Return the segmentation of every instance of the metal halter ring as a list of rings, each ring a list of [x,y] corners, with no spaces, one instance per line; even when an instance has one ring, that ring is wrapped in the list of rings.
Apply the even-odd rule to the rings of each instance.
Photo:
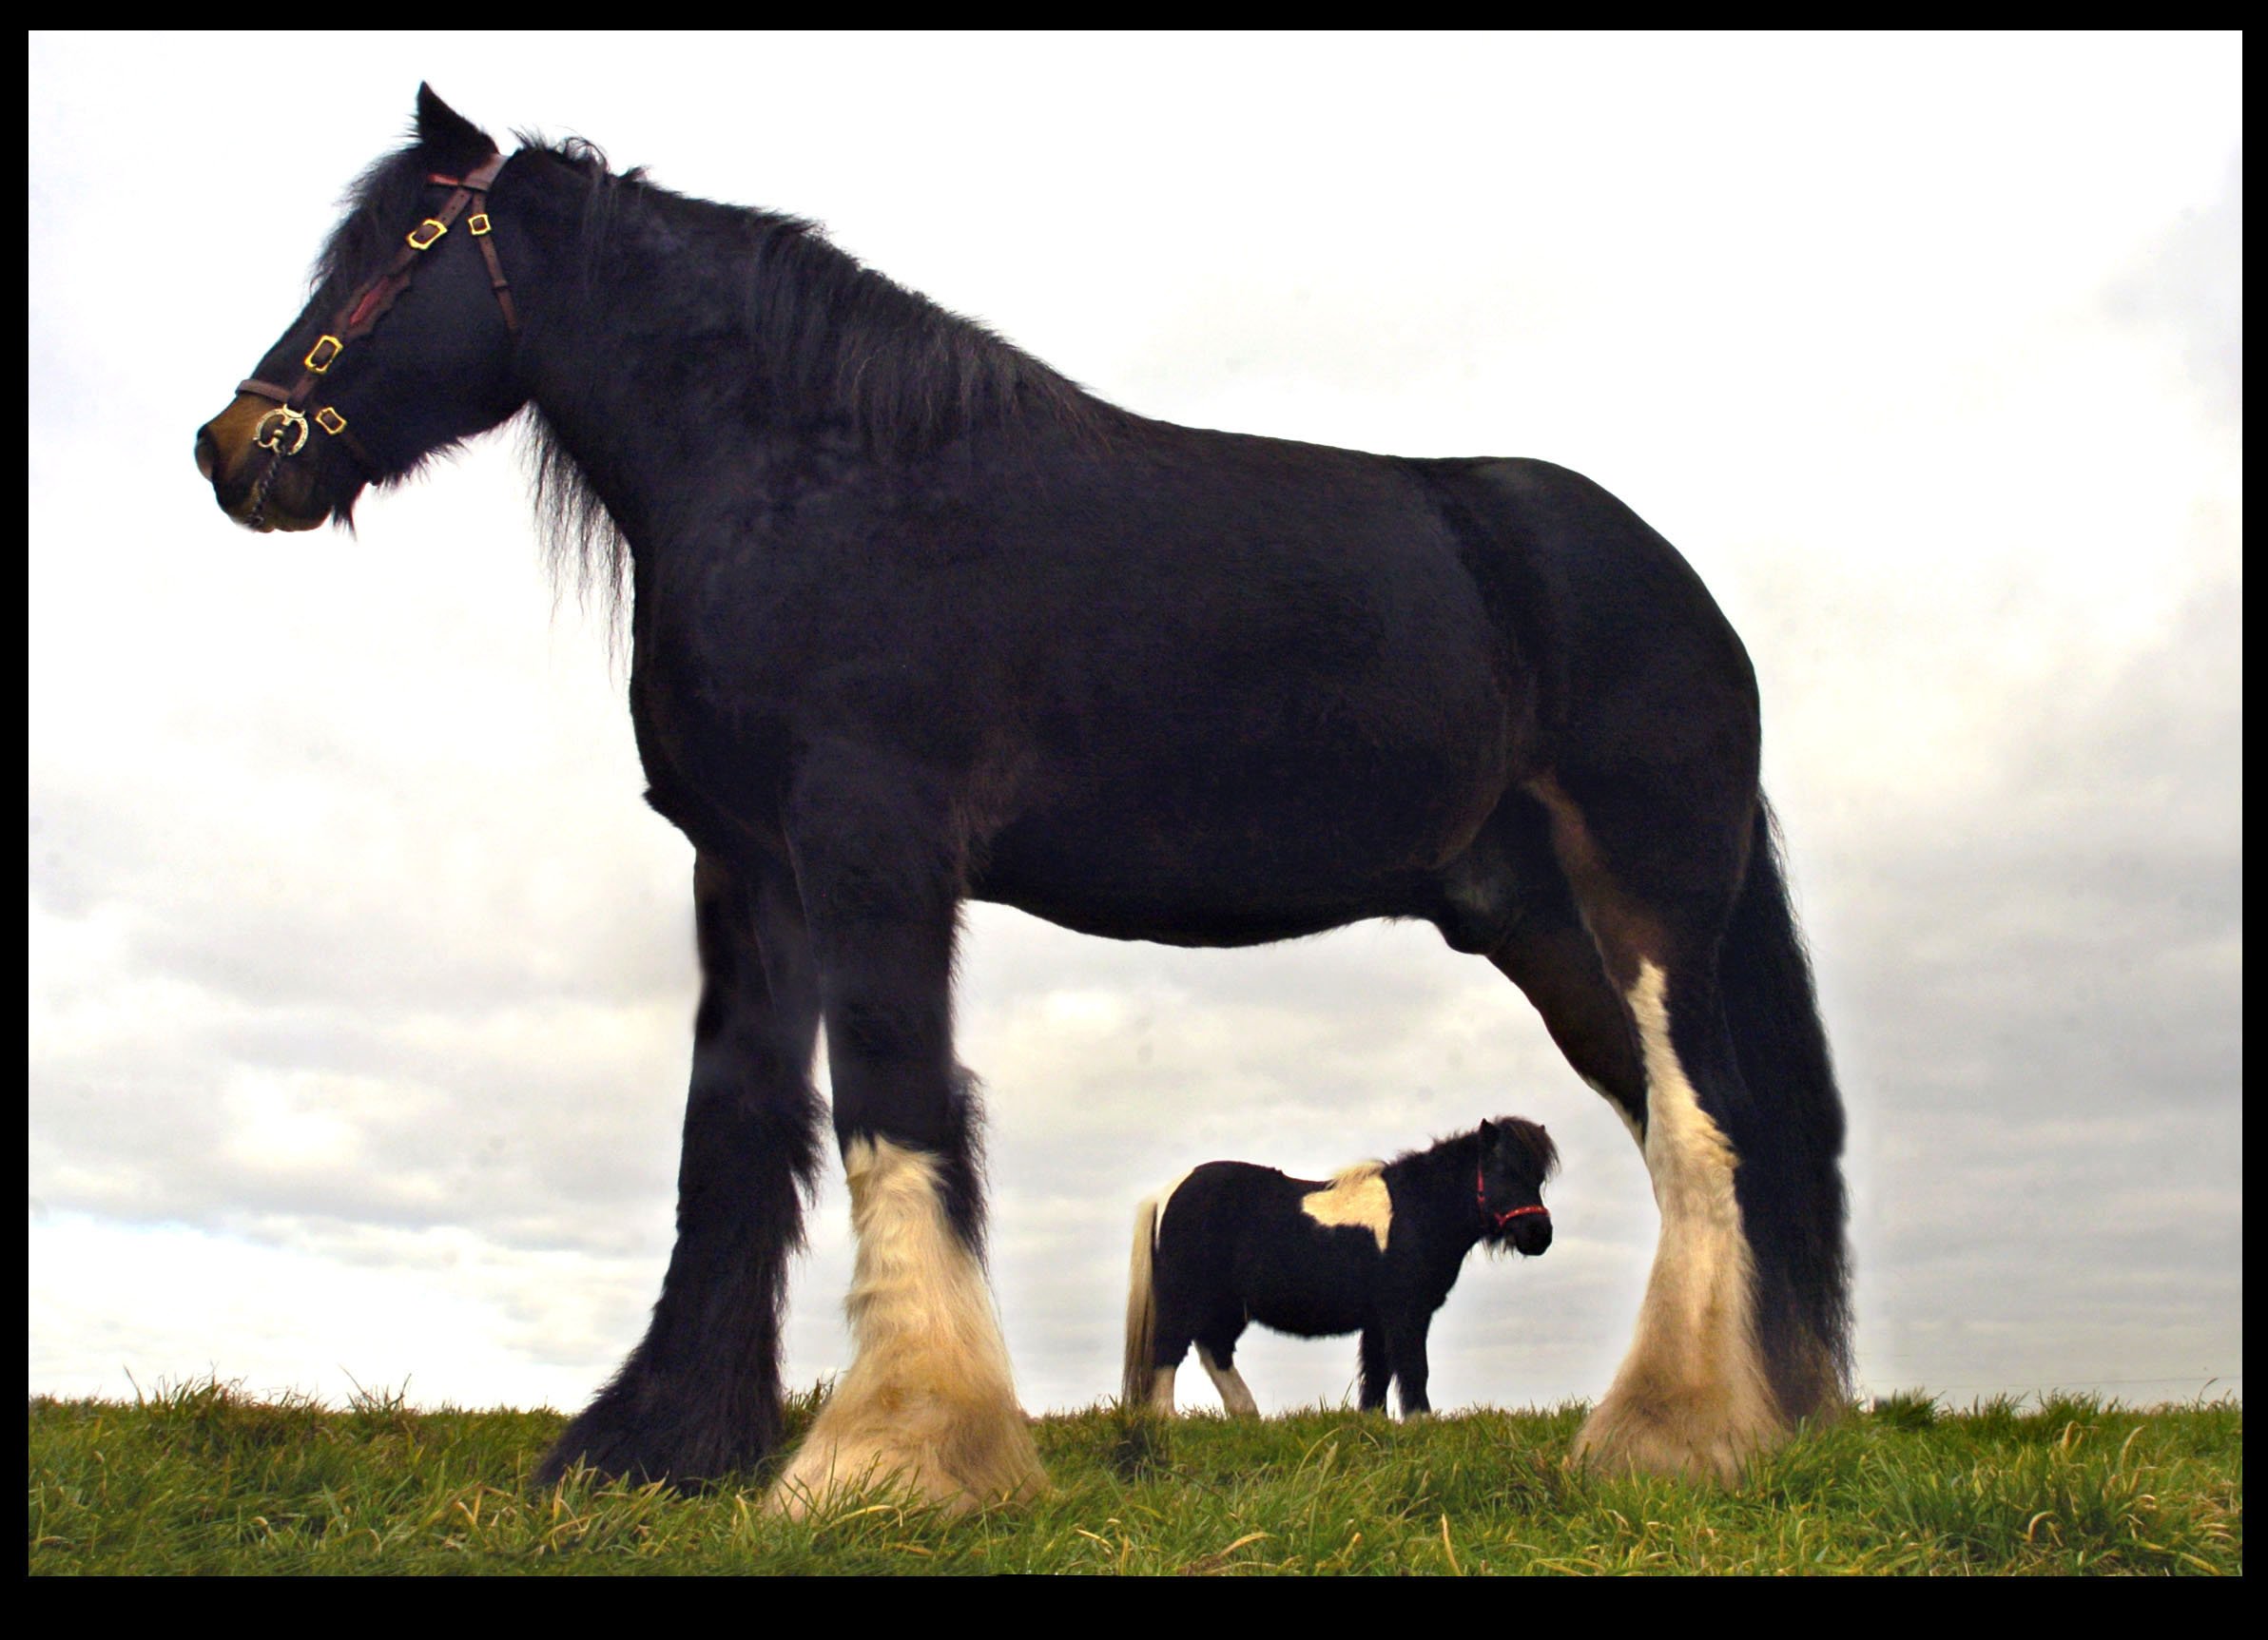
[[[309,435],[307,417],[286,404],[266,412],[256,425],[253,441],[256,447],[272,451],[282,456],[294,455],[303,447]],[[287,449],[281,441],[296,429],[296,437]]]

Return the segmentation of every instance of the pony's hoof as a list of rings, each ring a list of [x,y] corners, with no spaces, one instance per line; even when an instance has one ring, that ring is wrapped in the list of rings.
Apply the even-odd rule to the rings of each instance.
[[[1749,1458],[1778,1444],[1783,1435],[1775,1424],[1729,1418],[1720,1409],[1620,1399],[1611,1394],[1589,1416],[1573,1444],[1571,1462],[1598,1474],[1656,1474],[1735,1485]]]

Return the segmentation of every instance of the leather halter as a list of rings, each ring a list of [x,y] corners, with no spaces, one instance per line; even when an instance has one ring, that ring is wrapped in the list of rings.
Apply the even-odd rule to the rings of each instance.
[[[454,189],[439,212],[421,221],[406,237],[406,244],[385,270],[366,280],[339,309],[302,360],[303,374],[290,390],[252,377],[240,383],[237,391],[275,400],[278,407],[264,414],[254,428],[254,446],[269,452],[269,465],[259,490],[263,499],[281,459],[298,453],[306,444],[310,423],[339,440],[366,475],[377,475],[377,465],[335,407],[325,403],[309,415],[303,407],[349,343],[367,336],[410,286],[419,257],[448,233],[469,203],[475,207],[465,225],[482,253],[508,331],[516,338],[518,325],[509,285],[493,242],[486,195],[506,159],[498,153],[461,178],[434,173],[428,182]]]
[[[1481,1165],[1476,1163],[1476,1194],[1481,1213],[1492,1220],[1496,1228],[1501,1229],[1511,1221],[1523,1216],[1547,1213],[1548,1209],[1541,1203],[1520,1206],[1499,1213],[1491,1209],[1487,1201]]]

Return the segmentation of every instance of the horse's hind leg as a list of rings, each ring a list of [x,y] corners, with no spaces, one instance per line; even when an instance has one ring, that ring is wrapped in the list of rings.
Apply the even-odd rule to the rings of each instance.
[[[816,752],[804,765],[788,807],[788,833],[818,959],[838,1133],[848,1185],[858,1250],[847,1309],[857,1354],[779,1481],[774,1506],[800,1515],[833,1494],[898,1485],[956,1510],[1032,1495],[1044,1486],[1036,1449],[1015,1395],[1007,1354],[991,1302],[981,1257],[983,1211],[972,1084],[952,1058],[950,981],[961,871],[945,801],[913,768],[883,768],[849,752]]]
[[[802,1208],[816,1176],[821,1103],[809,1081],[819,1015],[816,983],[799,907],[783,861],[744,874],[704,852],[695,868],[696,929],[704,977],[682,1148],[676,1243],[646,1338],[589,1408],[572,1422],[536,1473],[545,1485],[579,1459],[608,1474],[687,1482],[752,1469],[777,1447],[782,1434],[778,1354],[787,1262],[802,1242]]]
[[[1756,923],[1786,916],[1751,785],[1712,803],[1706,780],[1660,781],[1653,809],[1634,801],[1628,774],[1620,783],[1599,779],[1580,797],[1550,776],[1529,787],[1551,815],[1553,847],[1598,953],[1594,969],[1575,961],[1573,950],[1518,941],[1498,959],[1538,999],[1573,1059],[1633,1121],[1660,1208],[1659,1242],[1631,1351],[1576,1442],[1577,1456],[1597,1465],[1735,1476],[1749,1456],[1776,1442],[1796,1418],[1826,1410],[1840,1391],[1841,1281],[1840,1106],[1827,1071],[1805,973],[1800,993],[1749,994],[1737,1050],[1721,969],[1750,964]],[[1780,1050],[1799,1012],[1818,1047],[1814,1066]],[[1609,986],[1628,1022],[1626,1036],[1608,1030],[1597,979]],[[1812,1243],[1832,1247],[1832,1257],[1805,1264]]]

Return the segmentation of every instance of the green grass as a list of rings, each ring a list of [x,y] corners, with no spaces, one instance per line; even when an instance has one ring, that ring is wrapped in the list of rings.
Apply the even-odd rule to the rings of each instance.
[[[1317,1410],[1242,1424],[1203,1417],[1166,1425],[1103,1409],[1043,1419],[1035,1429],[1056,1490],[1040,1504],[957,1520],[896,1502],[868,1502],[804,1524],[766,1516],[761,1477],[690,1496],[582,1477],[544,1493],[526,1477],[564,1421],[556,1413],[417,1411],[382,1394],[338,1411],[300,1400],[262,1401],[212,1380],[125,1402],[32,1400],[29,1407],[29,1569],[36,1573],[785,1572],[1363,1573],[1614,1572],[2241,1573],[2242,1411],[2234,1401],[2135,1410],[2083,1397],[2051,1397],[2033,1409],[2006,1399],[1954,1412],[1926,1394],[1889,1398],[1760,1461],[1738,1490],[1572,1474],[1562,1462],[1583,1409],[1450,1416],[1405,1427],[1376,1415]],[[791,1408],[793,1428],[808,1422],[816,1394]]]

